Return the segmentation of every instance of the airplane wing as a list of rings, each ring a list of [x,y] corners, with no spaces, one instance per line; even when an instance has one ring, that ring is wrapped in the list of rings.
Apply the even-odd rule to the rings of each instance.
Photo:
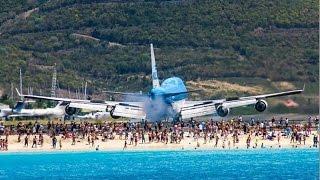
[[[103,103],[99,103],[85,102],[87,103],[81,102],[70,102],[69,107],[77,108],[81,109],[85,109],[93,111],[100,111],[104,112],[106,111],[110,111],[110,115],[115,118],[119,117],[123,117],[140,119],[144,119],[146,118],[146,114],[144,111],[143,106],[143,102],[122,102],[106,101]]]
[[[55,101],[70,102],[90,102],[90,100],[85,100],[75,99],[65,98],[51,97],[45,96],[31,95],[27,95],[19,94],[19,96],[24,98],[31,99],[37,99],[48,100]]]
[[[216,109],[222,108],[228,111],[232,108],[250,105],[256,104],[258,102],[264,99],[275,97],[291,95],[298,94],[302,93],[304,90],[304,86],[303,89],[281,92],[254,96],[242,97],[238,97],[222,99],[218,100],[196,101],[186,101],[184,107],[182,107],[181,112],[181,118],[184,119],[202,116],[211,115],[219,115],[219,114]]]
[[[29,99],[39,99],[57,101],[64,102],[68,104],[68,107],[73,108],[84,109],[94,111],[110,111],[110,113],[114,117],[123,117],[132,118],[145,119],[146,115],[143,109],[143,102],[120,102],[114,101],[92,100],[84,100],[74,99],[64,98],[50,97],[44,96],[30,95],[26,95],[20,94],[17,89],[19,96]]]

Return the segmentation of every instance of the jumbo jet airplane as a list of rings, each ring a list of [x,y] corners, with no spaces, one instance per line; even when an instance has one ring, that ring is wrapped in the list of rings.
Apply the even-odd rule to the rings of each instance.
[[[62,101],[69,104],[65,109],[67,114],[71,115],[75,113],[77,109],[86,109],[94,111],[105,111],[109,112],[111,117],[116,118],[123,117],[141,119],[147,119],[152,121],[156,121],[166,119],[181,120],[195,117],[211,115],[217,115],[221,117],[227,116],[232,108],[243,106],[252,105],[259,112],[263,112],[267,107],[266,99],[274,97],[290,95],[302,93],[304,89],[295,90],[269,94],[244,97],[230,98],[214,100],[192,101],[187,100],[187,95],[193,91],[188,91],[183,81],[178,77],[172,77],[164,80],[161,84],[158,78],[153,45],[151,45],[152,83],[153,87],[148,94],[134,93],[110,92],[116,94],[121,94],[127,97],[129,96],[138,97],[136,101],[105,101],[83,100],[50,97],[31,95],[27,95],[19,94],[24,98],[52,100],[57,101]]]
[[[65,114],[65,108],[67,104],[66,104],[63,102],[59,102],[54,108],[38,109],[24,109],[25,102],[19,101],[15,106],[14,108],[0,109],[0,118],[6,118],[4,119],[19,117],[56,117],[60,118],[64,116]]]

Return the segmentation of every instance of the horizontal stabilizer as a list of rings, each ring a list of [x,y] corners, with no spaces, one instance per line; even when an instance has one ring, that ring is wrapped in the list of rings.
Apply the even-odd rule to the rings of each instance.
[[[143,93],[142,92],[138,93],[123,92],[111,91],[102,91],[102,92],[110,94],[126,95],[136,96],[147,95]]]

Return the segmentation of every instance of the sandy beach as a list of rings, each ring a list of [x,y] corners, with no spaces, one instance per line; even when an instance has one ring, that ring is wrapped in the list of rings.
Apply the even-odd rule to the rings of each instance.
[[[94,146],[85,139],[76,138],[76,142],[73,146],[71,137],[66,139],[61,136],[57,136],[57,140],[58,140],[56,148],[53,148],[52,143],[52,138],[47,135],[44,135],[44,141],[43,146],[38,144],[37,147],[32,147],[32,134],[30,137],[29,144],[27,148],[24,144],[23,136],[20,144],[18,141],[18,135],[10,135],[8,139],[8,151],[0,151],[0,153],[5,152],[27,152],[50,151],[96,151],[96,149],[103,151],[115,151],[124,150],[125,139],[120,140],[118,135],[113,140],[101,141],[102,137],[98,136],[98,140],[94,140]],[[224,141],[221,137],[218,141],[217,147],[215,147],[215,139],[205,141],[203,137],[198,139],[186,136],[178,143],[151,142],[142,143],[141,141],[134,145],[134,142],[131,146],[128,141],[128,144],[126,150],[193,150],[197,149],[199,150],[230,149],[247,149],[247,139],[248,135],[240,135],[238,143],[233,144],[232,137],[227,137]],[[290,138],[282,137],[281,136],[278,144],[277,137],[273,140],[262,139],[260,136],[256,137],[252,136],[249,149],[253,149],[254,147],[258,149],[265,148],[273,149],[286,148],[313,148],[313,135],[306,137],[305,144],[302,140],[301,144],[298,142],[290,142]],[[61,150],[59,145],[60,140],[62,145]],[[313,134],[317,132],[312,132]],[[260,146],[263,144],[263,147]]]

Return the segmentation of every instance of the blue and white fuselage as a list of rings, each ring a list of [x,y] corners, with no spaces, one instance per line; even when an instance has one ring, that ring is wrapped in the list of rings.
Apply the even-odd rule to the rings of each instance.
[[[151,90],[149,94],[150,98],[150,102],[145,105],[145,109],[146,113],[148,119],[169,118],[171,118],[178,117],[182,106],[184,103],[187,97],[187,90],[183,82],[180,78],[176,77],[172,77],[163,81],[159,87],[155,87]]]
[[[159,82],[158,75],[155,60],[153,45],[151,43],[151,55],[152,77],[152,83],[153,87],[149,93],[150,100],[144,104],[144,110],[146,114],[147,119],[151,119],[156,120],[166,118],[174,118],[179,117],[180,110],[185,101],[187,97],[187,91],[186,87],[181,79],[177,77],[173,77],[165,79],[160,86],[160,80]]]

